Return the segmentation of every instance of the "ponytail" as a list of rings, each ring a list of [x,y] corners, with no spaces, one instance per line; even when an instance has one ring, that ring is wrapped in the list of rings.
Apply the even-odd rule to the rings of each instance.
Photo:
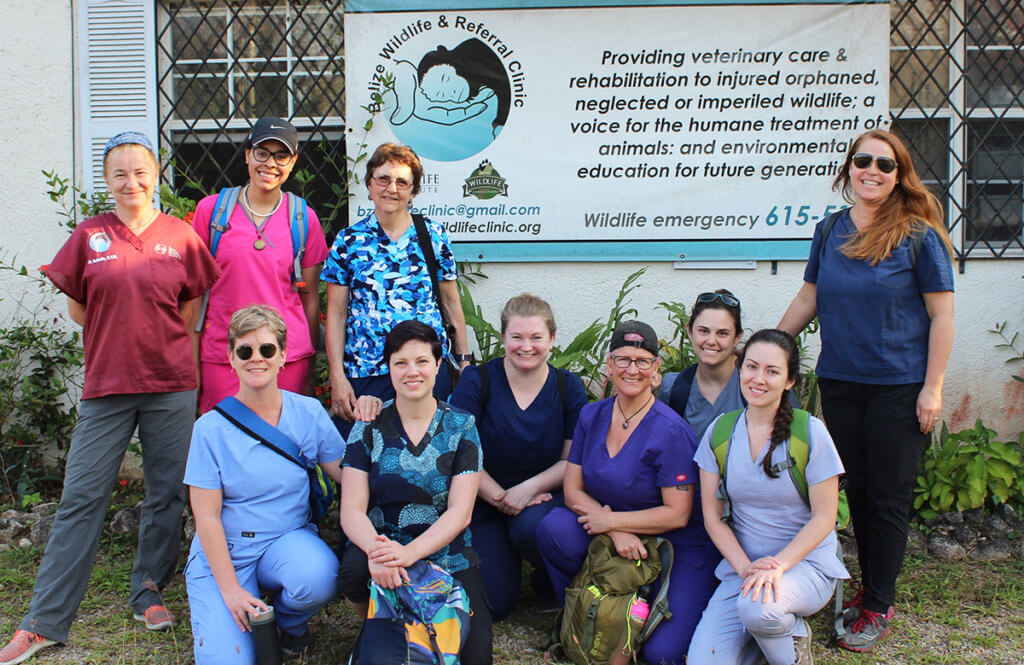
[[[775,449],[790,437],[791,427],[793,420],[793,408],[789,396],[789,389],[783,391],[781,399],[775,415],[769,448],[763,459],[762,464],[763,469],[769,478],[775,479],[779,476],[773,469],[772,457]]]

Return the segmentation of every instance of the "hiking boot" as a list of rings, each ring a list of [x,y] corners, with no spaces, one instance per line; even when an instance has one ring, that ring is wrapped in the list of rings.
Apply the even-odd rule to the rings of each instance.
[[[0,665],[14,665],[30,658],[41,649],[57,644],[55,640],[48,639],[38,634],[19,629],[8,644],[0,652]]]
[[[291,635],[282,629],[280,642],[282,651],[287,654],[293,656],[311,654],[315,649],[315,642],[308,629],[301,635]]]
[[[813,660],[811,650],[811,645],[813,637],[810,625],[807,625],[808,635],[804,637],[795,636],[793,639],[795,656],[794,665],[813,665]]]
[[[133,614],[134,619],[145,623],[146,629],[153,631],[161,631],[170,628],[176,624],[176,618],[172,612],[162,605],[156,604],[146,609],[143,614]]]
[[[893,612],[891,606],[885,615],[873,612],[865,608],[861,608],[858,618],[850,627],[846,634],[839,642],[839,646],[850,651],[863,652],[870,650],[880,642],[889,632],[891,619]]]

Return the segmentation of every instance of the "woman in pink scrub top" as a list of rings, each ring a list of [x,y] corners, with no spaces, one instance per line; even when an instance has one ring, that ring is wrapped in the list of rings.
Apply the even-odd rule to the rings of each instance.
[[[224,397],[235,394],[239,387],[238,378],[226,360],[228,326],[232,313],[247,306],[261,304],[272,306],[280,312],[287,324],[289,357],[278,378],[279,387],[288,391],[312,395],[314,390],[313,365],[320,332],[318,288],[320,265],[329,252],[317,214],[308,205],[305,249],[301,257],[301,281],[294,281],[294,253],[289,214],[289,199],[282,189],[298,158],[298,134],[293,124],[279,118],[263,118],[255,123],[246,141],[245,156],[250,181],[242,187],[228,221],[227,228],[220,236],[214,257],[224,273],[209,294],[209,304],[203,321],[200,348],[200,412],[205,413]],[[215,213],[217,194],[200,200],[192,224],[201,239],[211,246],[211,219]]]

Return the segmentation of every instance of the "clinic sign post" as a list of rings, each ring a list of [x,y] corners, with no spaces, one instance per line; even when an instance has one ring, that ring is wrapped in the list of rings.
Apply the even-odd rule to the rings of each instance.
[[[886,2],[667,4],[663,2],[621,2],[591,6],[573,2],[420,2],[349,0],[345,15],[348,141],[358,140],[371,109],[377,112],[367,143],[397,141],[411,146],[423,158],[426,177],[415,210],[444,223],[465,258],[491,260],[563,260],[717,258],[804,258],[815,223],[843,202],[830,188],[852,139],[865,130],[888,126],[889,6]],[[355,220],[370,212],[357,196],[349,210]],[[374,92],[383,94],[380,106],[369,104]]]

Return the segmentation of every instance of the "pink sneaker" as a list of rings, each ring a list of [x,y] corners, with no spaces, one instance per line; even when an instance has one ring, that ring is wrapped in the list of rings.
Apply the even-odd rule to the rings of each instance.
[[[134,619],[145,623],[145,627],[149,630],[154,631],[159,631],[168,629],[176,624],[176,618],[172,612],[162,605],[157,604],[151,606],[145,610],[143,614],[134,614]]]
[[[0,652],[0,665],[14,665],[30,658],[41,649],[57,644],[56,640],[51,640],[35,633],[19,629],[8,644]]]

